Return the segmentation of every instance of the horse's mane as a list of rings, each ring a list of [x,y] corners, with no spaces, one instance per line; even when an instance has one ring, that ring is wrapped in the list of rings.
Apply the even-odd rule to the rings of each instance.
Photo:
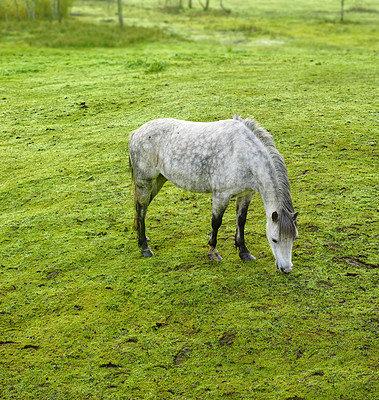
[[[290,185],[286,166],[283,158],[276,148],[271,134],[262,127],[252,118],[243,119],[239,116],[235,114],[234,119],[243,123],[263,144],[267,150],[272,160],[278,179],[278,191],[280,199],[280,210],[278,210],[279,219],[278,222],[280,235],[286,237],[295,237],[296,233],[296,224],[294,220],[294,210],[290,192]]]

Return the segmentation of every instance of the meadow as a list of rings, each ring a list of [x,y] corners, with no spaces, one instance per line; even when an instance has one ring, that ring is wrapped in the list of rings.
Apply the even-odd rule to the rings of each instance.
[[[76,1],[70,18],[58,22],[0,20],[0,399],[227,399],[298,400],[327,399],[356,400],[377,398],[379,357],[378,334],[378,116],[377,111],[378,11],[374,1],[345,1],[345,22],[339,23],[339,2],[328,0],[281,2],[223,1],[233,12],[225,14],[214,1],[207,13],[198,6],[190,10],[165,9],[154,0],[124,3],[125,28],[120,32],[114,3],[95,1]],[[294,271],[288,276],[277,271],[265,233],[265,217],[261,198],[257,194],[250,205],[246,230],[247,245],[257,260],[243,264],[234,246],[235,204],[232,200],[219,233],[220,262],[210,262],[207,257],[211,212],[211,196],[191,193],[166,184],[148,210],[147,229],[155,257],[142,259],[133,228],[133,191],[128,165],[128,140],[130,132],[149,120],[162,117],[207,121],[231,118],[235,114],[251,116],[270,131],[287,164],[300,235],[293,250]]]

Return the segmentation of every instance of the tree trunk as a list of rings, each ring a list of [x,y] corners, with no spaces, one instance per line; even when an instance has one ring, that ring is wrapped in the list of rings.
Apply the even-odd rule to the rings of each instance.
[[[205,11],[206,11],[210,8],[209,7],[210,0],[206,0],[205,4],[204,4],[199,0],[200,4]]]
[[[35,19],[35,0],[32,0],[31,4],[30,5],[29,0],[25,0],[27,9],[28,17],[30,19]]]
[[[340,21],[343,22],[344,18],[344,0],[341,0],[341,14]]]
[[[32,13],[30,5],[28,0],[25,0],[26,4],[26,6],[29,20],[30,19],[32,19]]]
[[[57,17],[57,13],[56,0],[51,0],[51,6],[52,18],[54,21]]]
[[[223,4],[223,1],[221,0],[220,3],[220,7],[227,13],[231,13],[231,10],[225,8]]]
[[[57,0],[56,7],[57,15],[59,23],[61,24],[62,18],[60,6],[60,0]]]
[[[123,28],[124,24],[123,20],[122,7],[122,0],[117,0],[118,8],[119,23],[121,28]]]

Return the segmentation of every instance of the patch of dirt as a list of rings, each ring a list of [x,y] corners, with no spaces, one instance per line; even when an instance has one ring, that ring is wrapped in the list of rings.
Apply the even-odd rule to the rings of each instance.
[[[192,350],[189,346],[185,346],[181,349],[180,349],[178,353],[174,356],[174,360],[173,362],[175,366],[177,366],[181,364],[188,358],[192,351]]]
[[[181,270],[186,271],[190,270],[190,269],[195,267],[194,263],[184,262],[176,265],[175,264],[174,270],[176,271]]]
[[[168,324],[167,323],[166,321],[165,321],[159,321],[155,323],[152,327],[154,330],[158,330],[158,329],[163,327]]]
[[[50,280],[55,278],[62,273],[62,270],[58,269],[54,270],[53,270],[46,273],[46,278]]]
[[[33,345],[29,344],[31,345],[26,345],[21,349],[25,350],[23,349],[28,349],[39,350],[40,348],[40,347],[36,345]]]
[[[228,332],[224,332],[219,340],[219,343],[222,345],[232,345],[236,336],[237,335],[235,331],[226,331]]]
[[[341,246],[337,243],[329,242],[328,245],[333,248],[337,249],[341,249],[343,247]]]
[[[321,371],[315,371],[315,372],[310,375],[312,376],[324,376],[325,373],[324,372],[320,370]]]
[[[355,277],[360,275],[357,273],[352,273],[348,272],[344,275],[350,277]]]
[[[327,280],[318,280],[317,283],[318,286],[321,287],[325,288],[332,287],[333,287],[333,283]]]
[[[138,338],[134,337],[129,337],[131,338],[127,338],[125,341],[125,343],[138,343]]]
[[[301,228],[309,232],[315,232],[319,231],[320,228],[317,226],[313,225],[309,223],[303,223],[305,224],[301,224]]]
[[[114,364],[110,362],[109,362],[105,364],[101,364],[100,367],[101,368],[121,368],[121,366],[117,364]]]
[[[378,265],[367,263],[363,261],[353,257],[348,256],[350,257],[347,257],[343,258],[343,261],[351,266],[356,267],[360,267],[379,268],[379,265]]]

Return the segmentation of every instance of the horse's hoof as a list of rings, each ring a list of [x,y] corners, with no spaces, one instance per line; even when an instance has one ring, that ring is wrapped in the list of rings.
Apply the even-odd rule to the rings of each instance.
[[[147,257],[152,257],[154,254],[150,248],[149,247],[145,249],[142,249],[142,252],[141,250],[143,257],[149,258]]]
[[[242,260],[245,261],[252,261],[256,259],[251,253],[240,253],[239,255]]]
[[[208,256],[211,261],[221,261],[223,258],[217,253],[208,253]]]

